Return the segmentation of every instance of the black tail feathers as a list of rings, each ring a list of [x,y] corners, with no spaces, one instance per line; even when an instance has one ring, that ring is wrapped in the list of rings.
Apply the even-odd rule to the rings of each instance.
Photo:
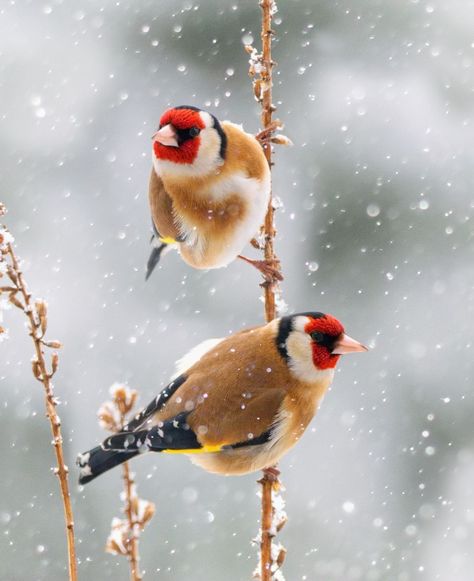
[[[108,450],[104,450],[100,445],[91,450],[78,456],[77,464],[80,468],[80,474],[79,483],[82,485],[86,484],[98,476],[120,464],[129,460],[140,453],[138,450],[122,451]]]
[[[146,273],[145,280],[148,280],[152,273],[155,268],[159,262],[163,253],[170,245],[163,243],[158,246],[153,247],[147,263],[147,268]]]

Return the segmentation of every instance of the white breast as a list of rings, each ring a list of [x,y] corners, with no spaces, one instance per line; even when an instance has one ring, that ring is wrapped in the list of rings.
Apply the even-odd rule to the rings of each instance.
[[[264,219],[268,205],[271,184],[269,171],[261,180],[249,178],[242,174],[236,174],[229,178],[217,183],[209,193],[215,200],[222,200],[231,195],[239,195],[246,201],[247,213],[242,221],[236,224],[235,229],[222,246],[218,256],[218,263],[215,267],[225,266],[235,259],[245,246],[257,233]]]

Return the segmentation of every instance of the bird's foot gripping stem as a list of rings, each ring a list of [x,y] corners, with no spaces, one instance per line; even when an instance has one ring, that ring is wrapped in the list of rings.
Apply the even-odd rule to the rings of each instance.
[[[276,466],[273,466],[263,469],[264,476],[269,480],[273,482],[278,482],[278,480],[280,475],[280,471]]]
[[[267,127],[261,131],[255,136],[258,141],[263,145],[267,144],[271,139],[276,131],[282,130],[283,126],[282,122],[278,120],[273,120]]]
[[[262,275],[265,280],[264,284],[269,284],[273,285],[279,282],[283,281],[283,276],[279,268],[279,261],[275,259],[271,260],[257,260],[251,259],[242,255],[237,256],[246,262],[250,264],[260,271]]]

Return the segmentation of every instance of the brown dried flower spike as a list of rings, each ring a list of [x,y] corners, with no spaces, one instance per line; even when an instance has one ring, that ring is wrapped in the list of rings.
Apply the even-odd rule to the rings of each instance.
[[[21,269],[21,265],[13,246],[14,238],[6,227],[0,225],[0,278],[7,281],[6,285],[0,285],[0,322],[2,322],[2,310],[14,305],[27,317],[29,334],[34,344],[34,354],[31,364],[34,377],[43,384],[45,399],[46,415],[49,420],[53,437],[52,442],[56,457],[57,465],[54,471],[59,479],[65,519],[69,564],[69,581],[77,581],[77,564],[75,551],[74,522],[68,482],[68,468],[65,464],[61,426],[61,421],[56,409],[59,400],[54,395],[52,379],[58,368],[59,357],[56,351],[50,354],[43,347],[58,349],[62,346],[58,340],[47,341],[43,339],[47,329],[47,304],[41,300],[32,301],[32,297],[28,289]],[[0,342],[8,337],[7,329],[0,325]],[[0,216],[4,216],[6,212],[5,204],[0,203]]]
[[[140,581],[142,577],[139,567],[139,554],[138,547],[140,533],[153,516],[156,508],[153,503],[139,498],[137,494],[133,474],[129,468],[128,461],[122,465],[123,472],[124,488],[123,498],[125,503],[123,508],[124,518],[116,518],[112,519],[111,531],[106,544],[106,551],[113,554],[126,556],[129,562],[132,581]],[[137,400],[137,391],[120,384],[113,384],[109,391],[112,399],[103,403],[98,411],[99,422],[101,426],[108,431],[114,433],[121,431],[127,422],[127,416],[133,409]]]

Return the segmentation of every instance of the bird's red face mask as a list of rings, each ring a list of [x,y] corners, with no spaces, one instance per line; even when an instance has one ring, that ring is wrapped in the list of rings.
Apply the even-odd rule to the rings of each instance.
[[[201,142],[200,133],[206,127],[198,111],[185,108],[174,108],[166,111],[161,118],[159,130],[152,136],[154,153],[157,159],[164,160],[179,164],[191,164],[196,160]]]
[[[316,367],[321,370],[335,368],[340,356],[347,353],[367,351],[367,348],[344,333],[344,328],[340,322],[332,316],[327,314],[320,318],[312,318],[305,327],[305,332],[311,337],[312,341],[311,345],[312,351],[313,362]]]

